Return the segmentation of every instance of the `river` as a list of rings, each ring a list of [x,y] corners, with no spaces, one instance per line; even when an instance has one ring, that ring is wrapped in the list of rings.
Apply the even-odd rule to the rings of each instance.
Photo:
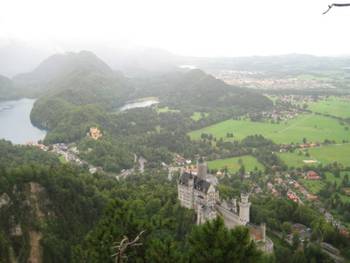
[[[37,128],[33,126],[30,120],[30,113],[35,101],[34,99],[29,99],[25,98],[20,100],[6,101],[0,102],[0,139],[8,140],[15,144],[24,144],[30,142],[36,142],[39,140],[44,139],[46,132]]]

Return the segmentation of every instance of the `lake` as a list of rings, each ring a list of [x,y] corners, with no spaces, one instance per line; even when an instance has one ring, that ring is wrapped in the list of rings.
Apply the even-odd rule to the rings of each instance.
[[[29,99],[25,98],[20,100],[8,101],[0,102],[0,139],[8,140],[15,144],[24,144],[30,142],[36,142],[39,140],[44,139],[46,132],[37,128],[33,126],[30,120],[30,113],[32,108],[35,101],[34,99]]]
[[[156,98],[151,98],[147,99],[141,99],[136,101],[130,102],[126,104],[118,110],[120,111],[124,111],[136,108],[140,108],[149,107],[155,104],[158,104],[159,102],[160,101]]]

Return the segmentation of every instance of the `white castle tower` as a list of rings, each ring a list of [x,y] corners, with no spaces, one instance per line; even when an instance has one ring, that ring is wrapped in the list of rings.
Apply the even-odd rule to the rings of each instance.
[[[243,194],[242,192],[241,196],[241,200],[239,203],[239,217],[241,222],[245,225],[250,222],[250,208],[251,204],[248,199],[249,199],[249,194]]]

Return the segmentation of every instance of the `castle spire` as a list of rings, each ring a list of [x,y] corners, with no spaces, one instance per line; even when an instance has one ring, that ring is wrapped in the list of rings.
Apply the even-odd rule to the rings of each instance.
[[[202,156],[201,159],[200,157],[197,163],[197,172],[198,170],[197,175],[198,177],[205,180],[207,176],[207,163],[203,160]]]

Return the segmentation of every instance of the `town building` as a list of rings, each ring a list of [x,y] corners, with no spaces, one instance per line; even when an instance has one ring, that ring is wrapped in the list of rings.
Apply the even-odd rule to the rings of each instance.
[[[88,134],[92,139],[97,140],[102,137],[102,132],[96,127],[91,127],[89,132]]]
[[[309,180],[319,180],[321,179],[319,175],[314,171],[308,171],[306,175],[306,179]]]

